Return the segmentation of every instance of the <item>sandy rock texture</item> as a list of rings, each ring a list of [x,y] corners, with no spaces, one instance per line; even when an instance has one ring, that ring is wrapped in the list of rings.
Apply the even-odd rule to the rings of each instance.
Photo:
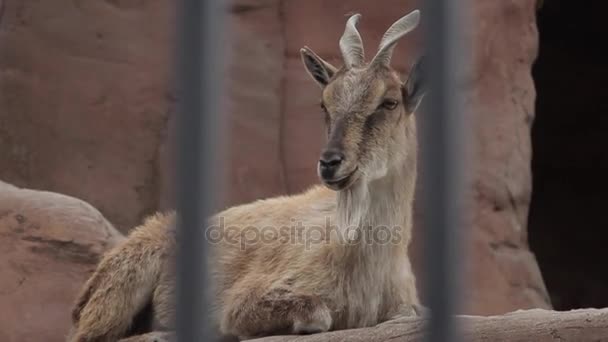
[[[102,253],[118,243],[124,238],[99,212],[87,203],[75,198],[55,193],[18,188],[0,181],[0,267],[0,341],[6,342],[29,341],[63,341],[71,323],[70,313],[77,294],[84,282],[93,271]]]

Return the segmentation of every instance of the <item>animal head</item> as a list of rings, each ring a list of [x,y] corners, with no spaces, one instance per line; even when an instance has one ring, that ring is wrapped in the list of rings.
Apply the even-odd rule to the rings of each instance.
[[[348,19],[344,33],[339,42],[344,64],[339,70],[324,60],[307,47],[300,49],[301,57],[307,71],[313,79],[322,89],[321,108],[325,115],[328,141],[318,160],[318,173],[325,186],[335,190],[342,190],[348,188],[359,181],[368,182],[385,177],[392,168],[402,166],[408,152],[408,145],[415,131],[415,122],[413,114],[424,95],[421,73],[423,63],[419,62],[414,65],[406,82],[402,82],[398,74],[390,65],[392,53],[398,40],[417,26],[419,22],[420,12],[416,10],[398,20],[387,30],[382,39],[377,53],[369,63],[365,62],[362,40],[356,26],[362,15],[356,14]]]

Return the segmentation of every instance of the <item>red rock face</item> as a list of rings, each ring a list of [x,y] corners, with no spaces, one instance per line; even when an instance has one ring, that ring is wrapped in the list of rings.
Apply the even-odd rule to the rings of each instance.
[[[60,192],[87,200],[109,217],[114,224],[124,230],[140,221],[143,216],[154,211],[158,205],[158,150],[167,122],[169,98],[168,83],[171,7],[168,2],[134,1],[107,1],[85,2],[61,0],[57,2],[39,2],[5,1],[0,28],[0,145],[4,147],[0,156],[0,178],[21,186]]]
[[[0,341],[12,342],[17,341],[64,341],[71,323],[71,310],[82,285],[94,269],[102,253],[123,239],[122,235],[107,222],[99,212],[87,203],[77,199],[55,193],[22,189],[0,182],[0,276],[0,311],[2,315],[0,322]]]
[[[0,141],[0,178],[19,185],[61,192],[90,202],[121,230],[125,232],[153,210],[172,207],[172,147],[168,142],[173,135],[173,93],[170,86],[173,10],[170,2],[137,1],[57,2],[26,2],[7,0],[0,23]],[[308,76],[299,61],[298,49],[306,44],[329,61],[339,66],[338,42],[348,13],[357,12],[364,14],[359,26],[368,56],[373,54],[382,34],[395,19],[415,8],[415,2],[390,0],[379,3],[361,0],[322,1],[236,0],[229,7],[230,43],[224,47],[230,52],[225,72],[225,121],[229,134],[223,136],[225,166],[221,174],[225,188],[221,207],[275,195],[297,192],[317,182],[315,167],[324,138],[319,103],[320,90]],[[530,191],[530,147],[529,134],[535,95],[530,73],[537,46],[533,0],[494,2],[477,0],[473,9],[469,31],[473,39],[474,71],[463,89],[469,102],[474,155],[471,165],[470,197],[473,203],[464,237],[470,252],[466,265],[465,312],[481,314],[500,313],[519,308],[548,307],[546,292],[533,255],[527,249],[526,222]],[[393,58],[394,65],[405,74],[421,50],[420,29],[400,42]],[[424,214],[418,211],[413,252],[419,274],[425,270],[418,256]]]
[[[531,190],[531,172],[530,168],[531,152],[530,131],[534,113],[535,90],[531,74],[531,67],[537,55],[538,38],[535,22],[535,1],[520,0],[516,1],[491,3],[476,0],[472,16],[471,31],[474,44],[474,72],[466,91],[470,102],[474,152],[470,193],[472,206],[470,229],[467,233],[467,246],[470,252],[465,277],[471,290],[467,292],[468,311],[479,313],[500,313],[522,308],[541,307],[550,307],[546,290],[534,256],[528,249],[527,234],[527,221]]]

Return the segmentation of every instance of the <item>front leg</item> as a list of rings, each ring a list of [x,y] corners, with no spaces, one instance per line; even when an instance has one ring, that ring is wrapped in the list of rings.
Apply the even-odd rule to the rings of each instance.
[[[406,317],[415,317],[428,316],[428,309],[420,304],[415,283],[415,279],[408,264],[407,267],[404,267],[404,272],[400,273],[400,277],[395,279],[393,285],[391,292],[388,296],[389,300],[396,302],[391,310],[389,310],[384,318],[381,322]]]
[[[252,290],[236,295],[226,305],[221,323],[221,329],[223,333],[230,334],[244,338],[249,338],[280,334],[307,334],[327,331],[331,328],[332,322],[331,312],[325,303],[316,295],[297,294],[286,288],[276,288],[266,291]]]
[[[420,304],[403,304],[398,307],[396,311],[392,313],[388,316],[388,320],[392,320],[405,317],[427,317],[430,312],[426,307]]]

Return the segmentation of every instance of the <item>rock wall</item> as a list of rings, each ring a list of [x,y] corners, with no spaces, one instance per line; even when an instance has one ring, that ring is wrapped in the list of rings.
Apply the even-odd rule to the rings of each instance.
[[[171,3],[163,1],[22,1],[4,1],[0,27],[0,178],[21,186],[59,192],[87,200],[100,210],[118,227],[124,231],[158,208],[159,184],[158,150],[165,133],[171,97],[169,87]]]
[[[471,289],[466,293],[465,302],[472,313],[493,314],[523,308],[550,307],[546,289],[535,258],[528,248],[527,227],[528,209],[531,196],[531,152],[530,131],[534,116],[535,89],[531,74],[531,67],[537,55],[538,38],[535,20],[536,1],[517,0],[505,2],[475,1],[470,29],[474,45],[473,51],[474,71],[465,87],[471,115],[474,155],[471,170],[472,181],[470,194],[473,205],[466,246],[470,250],[465,278]]]
[[[61,192],[89,201],[124,233],[155,209],[172,207],[172,148],[173,104],[176,100],[170,84],[173,11],[173,2],[144,0],[83,2],[62,0],[41,2],[5,0],[0,25],[0,147],[0,178],[18,185]],[[225,206],[274,195],[297,192],[316,182],[315,165],[323,141],[322,118],[318,107],[319,89],[304,73],[297,50],[305,44],[333,63],[339,64],[338,43],[347,14],[357,10],[364,15],[359,27],[368,51],[374,51],[382,33],[393,21],[416,6],[414,1],[385,0],[382,5],[364,0],[321,1],[236,0],[228,7],[231,39],[226,70],[225,115],[229,135],[225,135]],[[549,307],[543,282],[533,255],[527,249],[526,223],[530,192],[530,127],[533,117],[534,88],[529,72],[537,49],[534,0],[499,2],[475,0],[469,30],[473,38],[474,71],[463,88],[469,102],[475,155],[471,165],[470,197],[474,203],[464,237],[469,251],[464,278],[468,283],[464,297],[467,313],[496,314],[519,308]],[[404,74],[422,49],[419,30],[400,42],[393,61]],[[418,273],[425,270],[416,239],[414,251]],[[418,223],[424,223],[424,213],[417,212]]]

